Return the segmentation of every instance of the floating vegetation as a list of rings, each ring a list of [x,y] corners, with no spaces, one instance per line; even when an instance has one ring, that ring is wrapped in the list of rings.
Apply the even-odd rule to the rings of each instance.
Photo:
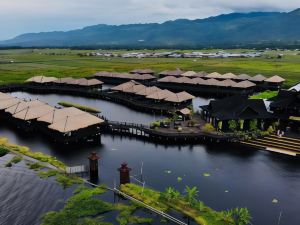
[[[45,168],[45,166],[37,162],[35,163],[29,163],[27,164],[29,169],[37,171],[43,168]]]
[[[278,200],[274,198],[272,201],[272,203],[277,204],[279,201]]]
[[[226,190],[225,189],[225,193],[228,193],[230,191]]]
[[[12,167],[12,163],[10,162],[9,162],[5,164],[5,167]]]
[[[177,181],[180,182],[182,181],[182,177],[177,177]]]
[[[170,170],[165,170],[164,172],[168,174],[171,174],[173,172]]]
[[[141,208],[140,207],[134,204],[127,206],[129,205],[124,205],[120,204],[116,206],[118,207],[117,208],[120,212],[120,213],[117,218],[117,222],[118,221],[120,225],[135,224],[145,224],[145,223],[149,224],[153,222],[153,219],[151,218],[144,218],[137,216],[133,216],[133,215],[137,209]]]
[[[1,153],[1,148],[4,152],[6,151],[5,155],[9,151],[22,154],[40,161],[46,163],[48,163],[52,165],[61,170],[64,170],[66,166],[65,165],[65,164],[58,160],[54,157],[50,156],[40,152],[33,152],[27,147],[10,144],[6,138],[0,138],[0,155]]]
[[[196,187],[190,188],[186,186],[186,195],[181,195],[179,192],[172,188],[167,188],[166,192],[162,193],[149,188],[144,188],[140,186],[133,184],[127,184],[121,186],[121,190],[127,194],[153,207],[158,210],[166,212],[170,210],[174,210],[179,212],[195,220],[197,224],[222,225],[233,225],[235,224],[244,225],[249,223],[251,218],[249,212],[246,208],[237,208],[233,210],[217,212],[207,206],[202,202],[196,199],[198,191]]]
[[[5,155],[9,152],[9,150],[3,146],[0,146],[0,157],[1,157]]]
[[[10,162],[16,164],[20,162],[21,160],[22,162],[23,157],[21,156],[14,156],[11,160]]]
[[[59,105],[66,107],[74,107],[81,110],[92,113],[100,113],[100,111],[99,110],[88,106],[84,106],[79,104],[68,102],[58,102]]]
[[[211,176],[210,173],[203,173],[203,176],[206,177],[210,177]]]

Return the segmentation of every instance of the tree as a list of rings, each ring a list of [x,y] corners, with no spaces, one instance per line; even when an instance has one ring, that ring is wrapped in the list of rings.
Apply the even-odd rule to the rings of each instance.
[[[257,128],[257,123],[258,123],[257,119],[254,119],[249,122],[249,127],[251,131],[258,129]]]
[[[235,220],[235,224],[238,225],[246,225],[250,223],[251,217],[249,210],[246,208],[236,208],[230,211],[232,212],[230,213],[234,219]]]
[[[186,186],[185,189],[186,196],[186,200],[187,200],[190,206],[193,206],[196,201],[196,199],[194,198],[198,197],[198,192],[199,192],[197,188],[196,186],[195,188],[195,186],[191,188],[188,186]]]
[[[229,127],[229,129],[232,131],[236,131],[237,127],[237,122],[234,120],[230,120],[228,121]]]

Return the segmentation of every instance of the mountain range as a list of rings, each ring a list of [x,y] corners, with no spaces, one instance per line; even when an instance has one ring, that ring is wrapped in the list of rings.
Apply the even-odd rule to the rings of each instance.
[[[76,46],[123,47],[164,47],[169,48],[182,46],[189,47],[248,45],[257,45],[269,43],[292,44],[300,44],[300,8],[287,13],[273,12],[231,13],[208,18],[192,20],[182,19],[160,23],[118,25],[106,25],[102,24],[86,27],[82,29],[74,30],[63,32],[62,31],[22,34],[10,40],[0,41],[0,46],[41,47],[72,47]]]

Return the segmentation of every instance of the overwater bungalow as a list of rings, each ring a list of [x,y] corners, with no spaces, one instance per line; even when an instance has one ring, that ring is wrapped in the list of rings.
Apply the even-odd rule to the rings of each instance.
[[[150,86],[152,87],[146,87],[142,89],[135,93],[136,95],[145,96],[150,95],[156,92],[161,91],[161,89],[155,86]]]
[[[258,74],[254,76],[249,79],[249,81],[250,81],[256,84],[263,84],[264,80],[268,79],[264,76],[260,74]]]
[[[166,70],[159,73],[159,77],[162,77],[160,78],[167,76],[173,76],[178,77],[180,76],[185,72],[179,69],[175,69],[177,70]]]
[[[236,79],[237,77],[238,76],[232,73],[226,73],[222,75],[222,79]]]
[[[104,82],[110,84],[121,84],[128,81],[133,80],[140,81],[138,82],[144,83],[148,83],[156,79],[156,77],[150,74],[143,74],[119,73],[114,73],[104,72],[100,72],[95,74],[92,76],[96,79],[99,79]]]
[[[212,79],[210,78],[217,79],[222,79],[222,75],[220,73],[214,72],[212,73],[210,73],[205,76],[206,79]]]
[[[239,75],[234,79],[240,81],[240,80],[244,81],[242,80],[251,80],[252,78],[252,77],[246,74],[241,74]]]
[[[191,103],[191,100],[195,98],[196,97],[192,95],[184,91],[182,92],[170,94],[163,100],[169,102],[170,102],[176,105],[176,104],[187,103],[187,102]]]
[[[276,75],[274,76],[273,76],[269,78],[264,80],[264,85],[265,89],[272,90],[280,90],[280,89],[282,85],[285,80],[285,79],[277,75]]]
[[[183,73],[182,72],[181,76],[186,77],[192,77],[196,75],[197,73],[194,71],[187,71]]]
[[[243,96],[233,96],[218,100],[213,100],[207,105],[201,106],[203,119],[210,123],[217,129],[225,132],[230,131],[235,127],[235,130],[248,130],[258,128],[263,130],[268,128],[273,121],[274,116],[268,111],[264,100],[253,100]]]
[[[51,83],[56,80],[58,79],[55,77],[38,76],[33,76],[35,77],[30,78],[25,81],[26,83],[35,84],[42,84],[46,85]]]
[[[104,121],[101,119],[88,113],[83,112],[82,114],[67,116],[62,119],[55,122],[48,126],[49,130],[49,134],[55,141],[60,142],[67,144],[77,142],[79,143],[83,141],[86,142],[99,141],[101,138],[101,125]]]

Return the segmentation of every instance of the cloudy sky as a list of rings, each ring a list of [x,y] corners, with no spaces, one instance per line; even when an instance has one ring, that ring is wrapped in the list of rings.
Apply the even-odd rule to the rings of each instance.
[[[80,28],[85,26],[97,24],[118,24],[137,23],[160,22],[182,18],[194,19],[199,18],[203,18],[224,13],[237,12],[266,11],[275,11],[286,12],[300,7],[300,0],[0,0],[0,40],[8,39],[22,33],[59,30],[63,31]]]

